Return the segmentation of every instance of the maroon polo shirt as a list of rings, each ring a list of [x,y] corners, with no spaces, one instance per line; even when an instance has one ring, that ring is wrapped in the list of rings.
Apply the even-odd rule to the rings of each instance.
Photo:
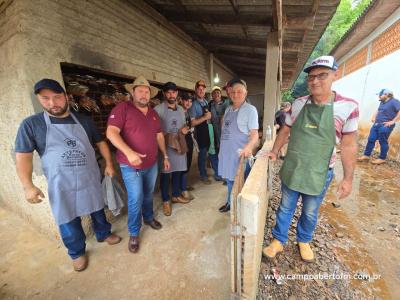
[[[158,114],[153,109],[149,107],[147,114],[143,114],[131,101],[127,102],[122,102],[113,108],[108,118],[108,126],[114,126],[119,128],[121,137],[130,148],[137,153],[146,154],[147,156],[142,158],[142,164],[134,167],[137,169],[145,169],[151,167],[157,160],[158,148],[157,137],[157,133],[162,132],[160,120]],[[122,164],[131,165],[125,155],[121,151],[117,149],[116,156],[118,163]]]

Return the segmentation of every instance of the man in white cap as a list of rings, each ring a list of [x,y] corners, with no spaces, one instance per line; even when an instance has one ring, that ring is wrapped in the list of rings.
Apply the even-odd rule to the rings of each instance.
[[[304,261],[309,262],[314,261],[314,255],[310,245],[317,222],[319,208],[333,177],[333,169],[336,158],[335,144],[341,143],[341,157],[344,175],[338,185],[337,194],[340,199],[348,196],[351,191],[357,151],[358,103],[352,99],[344,97],[331,90],[331,86],[337,75],[338,66],[333,56],[323,56],[314,60],[304,71],[308,74],[307,79],[310,95],[296,99],[286,117],[286,123],[279,132],[272,150],[267,154],[272,160],[276,160],[279,151],[286,142],[290,133],[290,138],[284,163],[280,171],[282,196],[280,205],[277,212],[276,223],[272,231],[273,239],[269,246],[262,251],[267,258],[274,258],[278,252],[283,251],[283,245],[288,241],[288,232],[300,195],[302,199],[302,212],[297,224],[297,240],[301,256]]]
[[[142,76],[138,76],[132,84],[126,84],[124,88],[132,94],[133,101],[123,102],[119,104],[112,110],[108,119],[107,136],[110,141],[117,149],[116,158],[120,166],[122,175],[128,195],[128,228],[130,236],[128,246],[129,252],[136,253],[139,249],[139,235],[142,223],[142,217],[145,224],[156,230],[161,229],[162,225],[153,217],[153,193],[158,171],[157,161],[158,147],[163,155],[163,166],[164,170],[169,170],[169,162],[166,150],[164,136],[162,132],[159,116],[153,109],[149,107],[150,98],[154,97],[158,92],[157,88],[150,86],[149,82]]]
[[[380,103],[378,109],[374,114],[371,120],[373,124],[370,130],[367,144],[363,155],[357,159],[360,161],[370,161],[370,156],[375,146],[376,141],[378,140],[380,145],[380,154],[378,159],[371,160],[373,164],[383,164],[385,162],[389,148],[388,139],[394,128],[396,122],[400,121],[400,101],[394,98],[392,90],[382,89],[378,94]]]

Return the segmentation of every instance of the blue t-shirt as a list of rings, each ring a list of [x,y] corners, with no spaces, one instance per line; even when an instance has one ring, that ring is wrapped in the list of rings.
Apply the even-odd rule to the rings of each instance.
[[[394,98],[392,98],[384,102],[382,100],[378,108],[378,112],[376,118],[375,123],[381,123],[391,121],[395,118],[397,114],[400,110],[400,101]]]
[[[237,124],[240,131],[245,134],[249,134],[250,130],[258,130],[259,128],[258,117],[258,113],[256,107],[246,102],[245,101],[239,109],[237,120]],[[229,111],[234,111],[233,106],[229,106],[225,112],[225,116]]]
[[[208,104],[207,100],[203,99],[205,100],[201,101],[197,99],[193,99],[193,103],[190,109],[189,110],[189,114],[192,119],[197,119],[203,116],[204,112],[203,113],[203,109],[205,106],[208,110]]]
[[[18,130],[15,142],[15,152],[20,153],[30,153],[36,150],[41,157],[44,152],[46,147],[46,140],[47,128],[44,117],[44,112],[41,112],[24,119]],[[74,114],[83,127],[93,147],[96,143],[103,141],[104,137],[99,130],[91,118],[77,113]],[[70,115],[65,118],[58,118],[50,116],[50,120],[52,124],[75,124],[74,120]]]

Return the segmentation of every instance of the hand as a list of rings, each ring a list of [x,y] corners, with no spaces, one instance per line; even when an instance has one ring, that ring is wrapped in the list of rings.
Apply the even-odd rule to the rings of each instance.
[[[393,125],[394,124],[396,123],[392,121],[386,121],[388,122],[383,122],[383,123],[385,127],[389,127]]]
[[[266,153],[262,156],[269,158],[273,161],[276,161],[277,159],[277,153],[276,153],[272,151]]]
[[[182,134],[186,135],[187,134],[189,133],[189,128],[186,126],[181,129]]]
[[[31,203],[34,204],[42,202],[42,199],[45,198],[45,197],[42,191],[37,187],[33,185],[32,187],[26,188],[24,189],[25,195],[26,200]]]
[[[252,149],[249,147],[244,147],[241,152],[240,155],[240,157],[244,157],[247,158],[251,156],[252,154]]]
[[[104,172],[105,176],[114,177],[115,173],[115,170],[112,164],[108,165],[106,165]]]
[[[144,154],[137,153],[133,151],[127,155],[127,158],[130,164],[134,166],[138,166],[143,163],[141,158],[147,157],[146,156],[148,155]]]
[[[165,170],[169,170],[170,168],[170,163],[168,158],[164,158],[164,163],[163,161],[164,169]]]
[[[212,116],[211,113],[212,112],[206,112],[203,117],[206,119],[204,120],[210,120]]]
[[[342,199],[347,197],[351,192],[352,188],[352,181],[347,180],[343,179],[339,184],[337,189],[337,193],[338,199]]]

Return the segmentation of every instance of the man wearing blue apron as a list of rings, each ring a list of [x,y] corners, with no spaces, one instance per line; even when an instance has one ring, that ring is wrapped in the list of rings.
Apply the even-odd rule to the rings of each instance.
[[[239,164],[241,156],[246,157],[251,156],[254,149],[258,143],[258,116],[256,108],[250,104],[246,102],[247,90],[247,85],[243,80],[238,79],[230,81],[232,88],[230,94],[233,104],[225,112],[222,123],[220,148],[219,155],[219,166],[218,164],[219,175],[226,180],[228,189],[227,199],[225,204],[219,208],[220,213],[230,211],[231,193],[235,177]]]
[[[29,117],[23,121],[18,131],[15,148],[17,173],[24,188],[26,199],[31,203],[40,203],[45,196],[40,189],[32,183],[33,151],[37,151],[40,156],[43,170],[48,182],[48,192],[50,204],[55,220],[59,228],[61,237],[73,262],[74,271],[83,271],[87,266],[87,258],[85,254],[85,236],[81,224],[81,216],[90,214],[93,224],[93,229],[99,242],[105,241],[109,244],[116,244],[122,241],[120,237],[111,233],[111,224],[107,222],[104,212],[104,203],[101,186],[101,177],[93,146],[95,143],[106,162],[105,175],[113,176],[115,172],[112,163],[111,154],[107,144],[92,121],[88,118],[70,112],[65,91],[58,82],[50,79],[43,79],[35,84],[34,91],[40,103],[45,111]]]
[[[283,245],[288,241],[288,232],[300,195],[302,199],[302,212],[297,224],[297,240],[301,256],[304,261],[309,262],[314,261],[314,255],[309,244],[312,238],[317,222],[319,209],[328,188],[333,178],[333,168],[336,156],[335,144],[341,141],[341,158],[345,175],[338,185],[337,194],[339,198],[345,198],[350,194],[351,190],[357,150],[357,139],[358,103],[352,99],[344,97],[331,90],[332,84],[336,77],[338,67],[335,60],[332,56],[323,56],[314,60],[309,67],[305,68],[304,72],[308,73],[307,79],[310,95],[294,100],[290,113],[286,116],[286,124],[280,130],[273,147],[272,151],[267,154],[272,160],[276,160],[278,152],[286,142],[290,132],[288,148],[284,163],[280,171],[280,176],[282,183],[282,199],[277,212],[276,223],[272,231],[274,238],[268,247],[263,250],[263,254],[269,258],[274,258],[278,252],[283,251]]]

